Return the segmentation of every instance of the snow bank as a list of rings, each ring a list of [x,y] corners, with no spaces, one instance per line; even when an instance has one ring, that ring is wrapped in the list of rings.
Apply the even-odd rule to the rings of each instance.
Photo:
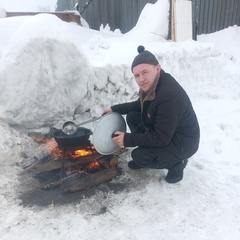
[[[73,43],[65,42],[60,40],[48,38],[32,38],[20,48],[13,49],[1,59],[6,62],[5,58],[12,54],[16,54],[15,56],[0,73],[1,83],[1,98],[0,102],[3,106],[2,110],[9,122],[14,122],[18,124],[28,124],[31,128],[31,122],[35,122],[36,126],[40,124],[43,119],[46,119],[46,122],[54,118],[58,118],[59,114],[64,113],[62,117],[73,115],[74,110],[74,106],[78,105],[84,98],[89,90],[88,82],[91,82],[94,77],[93,72],[86,60]]]
[[[140,38],[141,40],[150,41],[163,41],[168,38],[169,22],[169,17],[170,5],[168,0],[160,0],[153,4],[147,3],[142,11],[140,15],[137,23],[135,27],[127,33],[124,35],[130,40],[131,37],[134,40],[136,40],[136,36],[141,36]]]
[[[0,18],[5,18],[6,17],[6,13],[5,9],[1,8],[0,9]]]
[[[0,76],[1,80],[1,91],[0,104],[2,105],[1,112],[10,123],[21,124],[31,127],[42,126],[46,121],[51,123],[60,117],[72,116],[76,107],[83,101],[88,91],[92,91],[93,85],[91,84],[95,77],[93,71],[84,55],[65,35],[61,34],[59,39],[59,29],[55,30],[51,28],[51,24],[45,25],[48,21],[53,24],[59,21],[56,17],[48,15],[39,15],[34,18],[23,23],[13,35],[7,49],[2,56]]]
[[[31,128],[37,128],[43,126],[51,126],[57,122],[80,117],[80,121],[93,116],[99,116],[104,108],[110,105],[122,102],[136,99],[138,89],[129,68],[131,61],[136,54],[137,43],[124,46],[128,38],[118,41],[113,37],[113,42],[101,35],[89,37],[88,43],[83,47],[78,41],[79,34],[74,35],[72,29],[82,30],[82,28],[67,28],[66,24],[54,16],[46,14],[40,14],[24,21],[17,29],[11,37],[8,46],[1,57],[0,79],[0,103],[1,107],[0,116],[12,124],[16,124]],[[212,44],[194,42],[190,40],[181,44],[167,43],[146,43],[145,47],[156,55],[163,68],[174,76],[184,87],[192,99],[202,96],[212,99],[223,97],[239,98],[239,92],[233,92],[232,90],[239,80],[239,73],[229,74],[229,70],[235,63],[231,56],[222,53]],[[98,64],[103,55],[102,63]],[[131,54],[127,61],[124,59]],[[220,65],[225,67],[219,69]],[[125,49],[121,53],[120,49]],[[111,58],[116,60],[111,62]]]

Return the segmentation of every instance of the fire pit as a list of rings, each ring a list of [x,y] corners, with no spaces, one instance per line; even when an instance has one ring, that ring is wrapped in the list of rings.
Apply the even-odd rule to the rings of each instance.
[[[49,189],[58,187],[60,189],[64,192],[74,192],[88,189],[89,188],[111,180],[120,174],[121,172],[118,166],[118,156],[127,150],[121,149],[121,151],[108,155],[103,155],[97,152],[94,147],[89,141],[89,137],[92,132],[88,129],[84,129],[83,134],[74,136],[72,139],[64,136],[56,130],[53,134],[56,144],[52,150],[51,148],[51,153],[23,170],[20,174],[23,174],[31,171],[40,181],[42,189]],[[53,138],[44,140],[44,144],[48,144],[48,141],[53,141]]]

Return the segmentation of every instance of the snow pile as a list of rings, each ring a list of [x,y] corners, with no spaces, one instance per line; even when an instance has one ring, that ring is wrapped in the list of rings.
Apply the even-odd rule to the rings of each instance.
[[[41,121],[48,122],[50,119],[57,118],[61,111],[65,112],[65,115],[72,115],[74,111],[74,106],[83,100],[89,90],[88,85],[94,78],[93,72],[84,56],[74,44],[65,39],[57,38],[58,34],[54,37],[53,31],[47,38],[41,33],[45,30],[40,28],[38,34],[34,34],[31,27],[36,31],[34,21],[31,21],[31,25],[27,20],[20,28],[11,39],[12,43],[4,54],[1,60],[4,64],[0,65],[5,68],[0,71],[1,87],[0,93],[1,97],[0,102],[3,106],[0,110],[5,110],[6,117],[10,122],[14,122],[18,124],[25,124],[31,126],[31,121],[41,125]],[[40,16],[40,23],[42,17],[47,18],[47,16]],[[44,23],[39,26],[45,26]]]
[[[162,1],[158,1],[154,4],[147,3],[145,7],[142,11],[135,27],[127,33],[126,34],[127,37],[131,37],[133,39],[137,39],[136,36],[141,36],[142,41],[143,39],[147,41],[164,41],[164,39],[167,39],[168,35],[169,24],[170,4],[168,0],[160,0]],[[154,23],[156,24],[151,24]]]
[[[240,29],[238,26],[234,26],[211,34],[205,35],[205,34],[198,36],[198,41],[203,42],[214,42],[214,46],[222,52],[224,52],[231,60],[235,62],[238,61],[239,63],[237,64],[240,64],[239,60],[240,50]],[[232,67],[231,72],[235,71],[234,67],[233,69]],[[238,72],[239,71],[235,72],[238,73]],[[224,33],[224,38],[223,36]]]
[[[0,18],[5,18],[6,17],[6,13],[5,9],[1,8],[0,9]]]

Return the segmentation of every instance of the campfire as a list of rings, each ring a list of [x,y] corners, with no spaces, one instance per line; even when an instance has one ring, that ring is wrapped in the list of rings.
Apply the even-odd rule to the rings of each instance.
[[[41,144],[45,144],[48,146],[50,153],[46,156],[22,170],[21,175],[30,172],[39,179],[42,189],[60,188],[64,192],[74,192],[88,189],[89,188],[111,180],[120,174],[120,170],[118,166],[118,156],[126,150],[121,149],[110,155],[103,155],[97,152],[93,145],[87,140],[80,144],[60,144],[62,143],[53,138],[31,136],[35,141]]]

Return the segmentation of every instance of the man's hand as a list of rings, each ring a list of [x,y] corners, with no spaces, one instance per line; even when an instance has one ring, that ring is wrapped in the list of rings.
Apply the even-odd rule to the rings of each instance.
[[[124,134],[126,133],[118,131],[113,133],[115,134],[113,135],[116,135],[112,138],[115,143],[120,147],[124,147]]]
[[[104,112],[103,110],[102,116],[110,112],[112,112],[112,110],[109,106],[109,108],[104,109]]]

